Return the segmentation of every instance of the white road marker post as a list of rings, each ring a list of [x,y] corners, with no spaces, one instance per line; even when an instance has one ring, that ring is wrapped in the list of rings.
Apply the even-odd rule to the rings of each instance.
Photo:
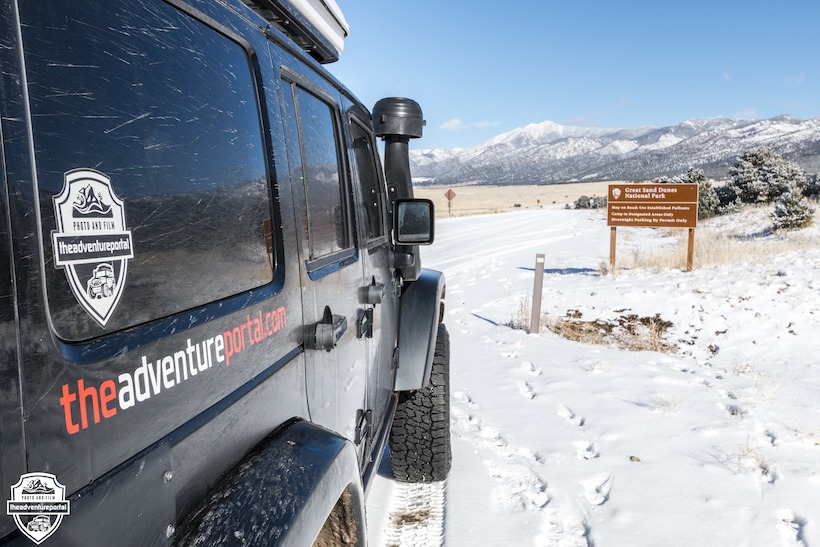
[[[539,333],[540,329],[541,302],[542,298],[543,281],[545,265],[545,254],[536,254],[534,286],[533,290],[532,307],[530,326],[530,333]]]

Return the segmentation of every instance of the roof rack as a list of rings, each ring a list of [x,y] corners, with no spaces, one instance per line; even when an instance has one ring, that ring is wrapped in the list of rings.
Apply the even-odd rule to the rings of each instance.
[[[335,0],[241,0],[269,23],[289,37],[301,48],[321,63],[331,63],[337,61],[343,49],[344,41],[349,31],[349,27]]]

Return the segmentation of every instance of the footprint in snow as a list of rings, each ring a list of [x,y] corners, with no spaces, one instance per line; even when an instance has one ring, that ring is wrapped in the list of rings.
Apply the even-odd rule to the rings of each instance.
[[[491,477],[498,483],[492,495],[494,507],[499,513],[524,511],[538,512],[548,504],[550,500],[545,482],[529,468],[523,465],[510,465],[500,466],[489,460],[485,460],[485,464]]]
[[[803,546],[807,545],[803,537],[806,520],[798,516],[790,509],[784,509],[777,512],[778,523],[777,528],[786,545]]]
[[[610,474],[600,474],[594,476],[587,480],[581,482],[586,499],[594,506],[598,506],[602,505],[608,501],[613,478]]]
[[[579,459],[588,460],[596,458],[600,455],[595,444],[588,442],[584,441],[574,442],[576,449],[576,457]]]
[[[584,418],[576,415],[573,411],[566,406],[561,404],[557,408],[555,414],[563,418],[571,425],[579,427],[583,426],[585,422]]]
[[[514,351],[510,351],[502,353],[501,352],[501,356],[507,359],[515,359],[518,357],[518,353]]]
[[[536,539],[536,545],[559,545],[563,547],[588,547],[592,544],[589,539],[589,526],[582,512],[566,503],[559,507],[557,503],[552,503],[545,510],[545,516],[540,534]]]
[[[466,324],[463,320],[459,319],[457,319],[453,322],[459,327],[458,329],[460,333],[466,335],[470,335],[471,331],[467,328],[466,329]]]
[[[527,382],[523,381],[517,381],[516,383],[519,393],[525,398],[530,399],[534,399],[536,396],[536,394],[532,387]]]
[[[739,417],[743,417],[744,413],[743,408],[738,405],[734,404],[720,404],[721,408],[726,411],[729,415]]]
[[[528,361],[524,361],[521,365],[522,370],[526,373],[532,376],[540,376],[543,372],[539,369],[532,363]]]
[[[478,425],[478,434],[486,447],[494,449],[508,449],[508,444],[499,430],[494,427],[481,424]]]
[[[463,391],[455,391],[452,396],[455,400],[462,403],[469,408],[476,409],[480,407],[472,399],[469,394]]]
[[[491,345],[496,345],[496,346],[505,344],[501,341],[496,339],[489,336],[484,336],[482,339],[486,344]]]
[[[729,390],[725,389],[721,389],[719,392],[721,395],[729,399],[736,400],[738,399],[737,395],[733,392]]]

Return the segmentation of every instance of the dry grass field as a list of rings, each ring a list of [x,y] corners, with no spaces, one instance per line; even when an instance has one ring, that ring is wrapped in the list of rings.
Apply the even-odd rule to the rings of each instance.
[[[480,186],[474,185],[452,186],[430,186],[414,188],[415,197],[430,199],[435,203],[436,217],[441,218],[498,213],[523,209],[533,209],[552,204],[564,205],[573,202],[583,195],[592,196],[606,196],[610,182],[591,182],[585,183],[515,186]],[[452,201],[448,213],[448,204],[445,194],[451,188],[456,196]]]

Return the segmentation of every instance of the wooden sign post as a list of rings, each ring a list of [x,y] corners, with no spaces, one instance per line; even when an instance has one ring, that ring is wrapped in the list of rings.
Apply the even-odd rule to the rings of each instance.
[[[690,184],[666,183],[664,184],[613,184],[609,186],[607,218],[611,228],[610,239],[610,270],[614,272],[616,259],[616,231],[618,226],[668,228],[689,228],[686,269],[691,272],[693,268],[694,242],[694,231],[697,225],[698,199],[698,184]]]

